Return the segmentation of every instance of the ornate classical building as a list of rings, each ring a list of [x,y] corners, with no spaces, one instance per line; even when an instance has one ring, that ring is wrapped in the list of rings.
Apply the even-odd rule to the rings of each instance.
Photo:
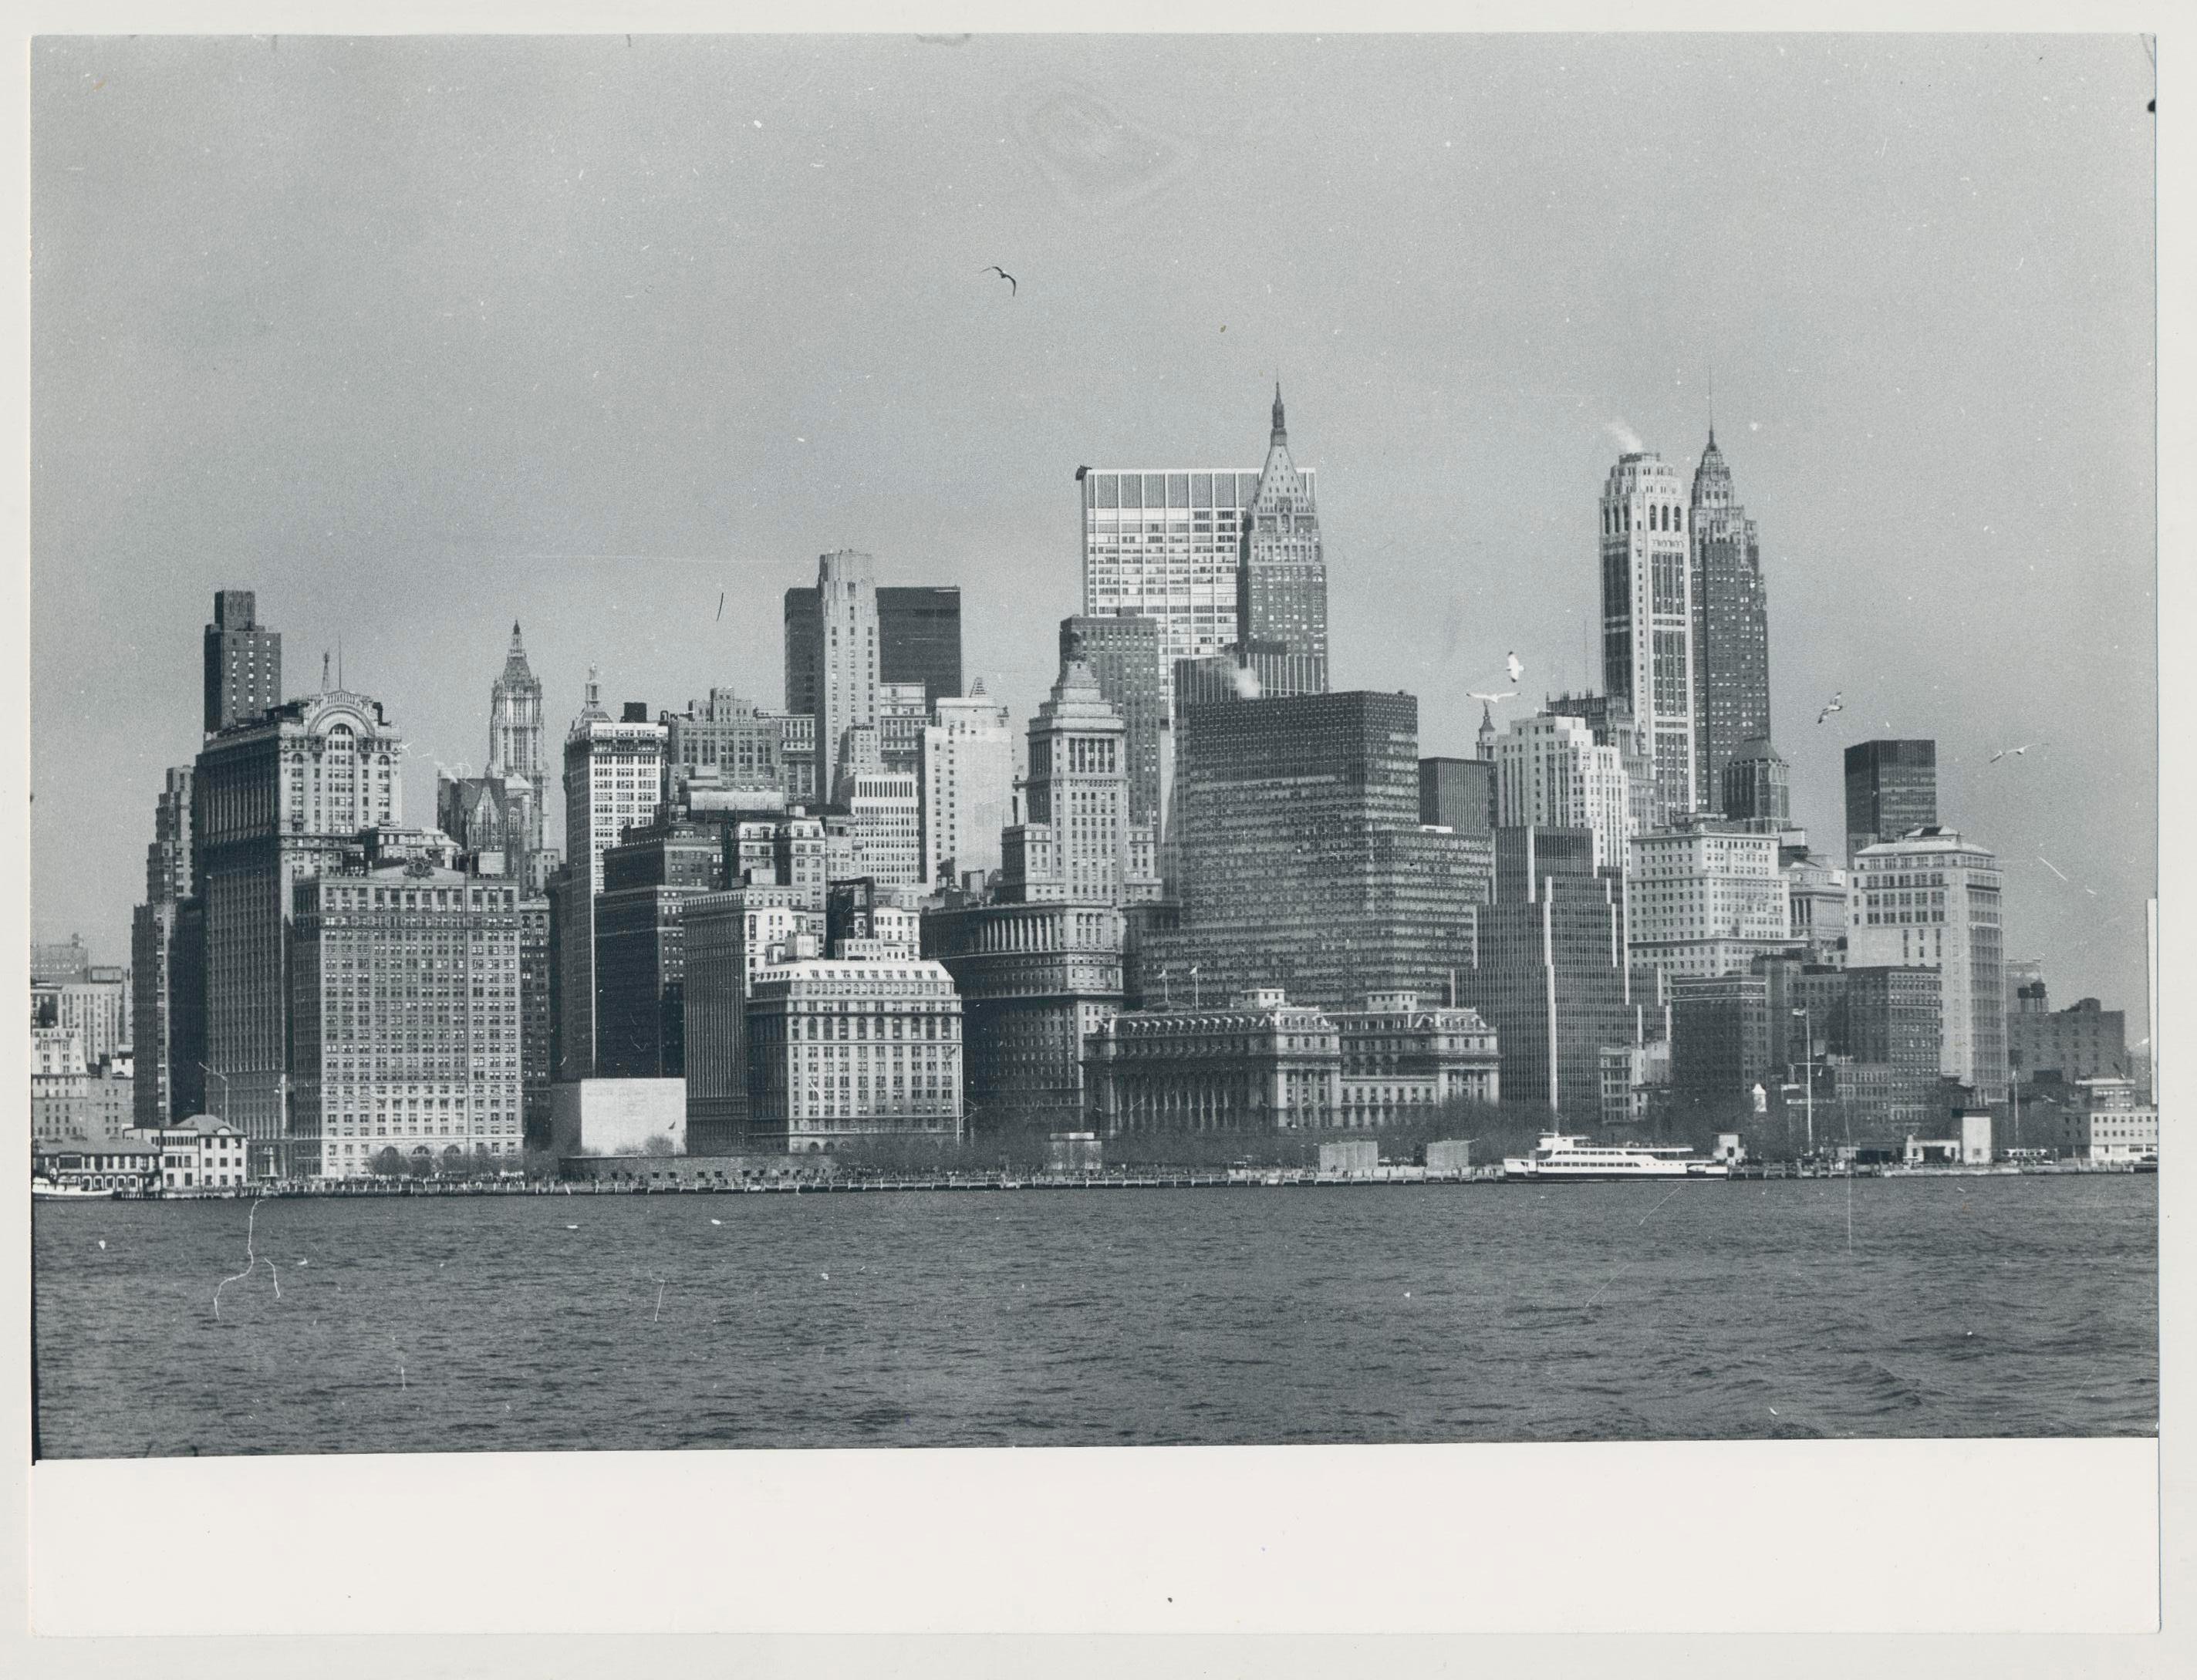
[[[285,970],[295,884],[345,862],[347,843],[367,829],[397,826],[401,819],[401,738],[376,700],[337,688],[285,703],[265,715],[210,738],[199,755],[192,783],[192,827],[197,889],[204,919],[205,1062],[219,1113],[252,1142],[254,1171],[274,1171],[287,1114],[289,1005]]]
[[[523,1008],[521,891],[515,883],[441,869],[424,860],[325,874],[295,883],[291,978],[293,1046],[293,1103],[290,1170],[296,1176],[333,1179],[364,1176],[384,1149],[404,1156],[443,1159],[486,1151],[518,1169],[524,1141],[525,1029]]]
[[[961,1005],[949,975],[938,963],[917,959],[874,961],[824,959],[765,967],[756,975],[747,1006],[748,1139],[755,1146],[794,1152],[836,1150],[862,1140],[894,1136],[958,1142],[961,1131]]]
[[[1226,1008],[1138,1011],[1111,1017],[1093,1034],[1090,1050],[1093,1121],[1105,1132],[1382,1129],[1461,1101],[1493,1103],[1500,1094],[1497,1035],[1469,1008],[1423,1006],[1411,991],[1371,994],[1357,1010],[1327,1011],[1289,1002],[1282,988],[1255,988],[1237,996]]]
[[[504,782],[514,798],[523,797],[528,813],[520,840],[524,851],[538,851],[542,848],[547,768],[541,684],[528,663],[519,623],[514,620],[505,668],[492,686],[487,777]],[[525,874],[523,868],[508,872],[515,877]]]

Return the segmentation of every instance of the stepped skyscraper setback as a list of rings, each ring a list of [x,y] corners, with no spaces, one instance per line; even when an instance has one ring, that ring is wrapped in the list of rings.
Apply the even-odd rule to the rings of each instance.
[[[1723,811],[1724,768],[1749,742],[1771,738],[1766,592],[1761,571],[1756,524],[1735,501],[1731,476],[1712,429],[1692,484],[1690,514],[1696,789],[1701,806]]]

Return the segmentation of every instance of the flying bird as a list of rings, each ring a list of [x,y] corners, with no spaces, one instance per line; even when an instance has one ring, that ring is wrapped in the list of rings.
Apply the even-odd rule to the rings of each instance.
[[[1818,726],[1825,721],[1829,716],[1843,710],[1843,697],[1842,691],[1835,693],[1822,710],[1817,719]]]
[[[1011,286],[1011,296],[1018,295],[1018,287],[1014,276],[1006,273],[1004,269],[997,265],[992,265],[980,271],[997,274]]]
[[[1994,764],[2007,757],[2025,755],[2033,746],[2043,744],[2041,743],[2032,743],[2009,749],[2003,749],[1991,754],[1989,762]]]
[[[1516,697],[1516,691],[1509,691],[1499,692],[1486,692],[1468,691],[1468,698],[1477,698],[1489,704],[1498,703]]]
[[[1525,668],[1514,652],[1506,655],[1506,667],[1509,678],[1515,685],[1522,677]]]

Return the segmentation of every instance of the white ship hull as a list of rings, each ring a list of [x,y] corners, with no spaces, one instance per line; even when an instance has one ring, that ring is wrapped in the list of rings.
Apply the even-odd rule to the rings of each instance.
[[[1681,1148],[1655,1148],[1634,1144],[1594,1144],[1584,1138],[1547,1133],[1529,1156],[1504,1158],[1501,1173],[1505,1180],[1536,1182],[1558,1180],[1603,1181],[1728,1179],[1730,1170],[1726,1162],[1701,1158]]]
[[[31,1194],[34,1200],[47,1200],[114,1199],[116,1192],[111,1190],[100,1190],[72,1184],[58,1184],[33,1179]]]

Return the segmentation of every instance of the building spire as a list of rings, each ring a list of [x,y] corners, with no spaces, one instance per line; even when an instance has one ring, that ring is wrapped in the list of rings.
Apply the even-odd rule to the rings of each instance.
[[[1284,403],[1279,383],[1277,379],[1272,413],[1272,432],[1269,446],[1286,443]]]
[[[324,693],[328,692],[330,686],[329,680],[331,660],[332,656],[328,651],[324,648],[321,686],[321,692]]]

